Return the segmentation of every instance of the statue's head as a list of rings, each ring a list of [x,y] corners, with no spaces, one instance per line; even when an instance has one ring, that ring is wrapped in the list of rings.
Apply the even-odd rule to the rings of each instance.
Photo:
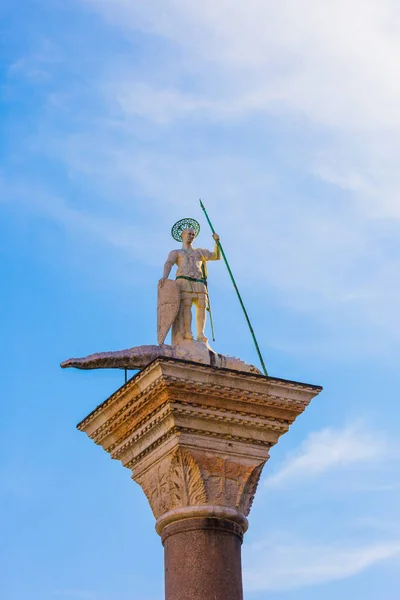
[[[191,245],[193,242],[196,236],[196,234],[195,230],[191,228],[186,228],[188,229],[184,229],[181,235],[182,240],[183,242]]]
[[[186,218],[177,222],[172,228],[171,233],[173,238],[177,241],[182,241],[185,243],[192,243],[195,237],[199,234],[200,230],[200,224],[194,219],[190,218]]]

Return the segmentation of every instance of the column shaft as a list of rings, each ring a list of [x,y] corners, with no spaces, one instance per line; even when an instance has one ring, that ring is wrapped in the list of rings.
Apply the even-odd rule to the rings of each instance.
[[[162,533],[165,556],[165,600],[243,600],[241,560],[241,547],[243,536],[243,531],[241,527],[232,521],[214,518],[193,518],[173,523],[165,527]]]

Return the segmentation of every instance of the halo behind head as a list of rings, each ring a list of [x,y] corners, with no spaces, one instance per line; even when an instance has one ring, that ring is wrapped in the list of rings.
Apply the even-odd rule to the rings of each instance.
[[[189,218],[185,218],[175,223],[171,230],[171,234],[173,238],[177,241],[182,241],[182,235],[183,231],[190,228],[194,230],[197,238],[200,231],[200,224],[194,219]]]

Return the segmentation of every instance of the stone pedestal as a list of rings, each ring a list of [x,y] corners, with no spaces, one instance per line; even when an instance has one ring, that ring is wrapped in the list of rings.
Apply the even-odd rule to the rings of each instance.
[[[247,521],[262,469],[269,456],[269,450],[320,391],[320,387],[172,359],[160,358],[141,371],[82,421],[77,427],[131,470],[133,479],[141,486],[147,497],[156,519],[156,530],[161,536],[165,551],[166,600],[242,600],[242,594],[240,546],[248,525]]]

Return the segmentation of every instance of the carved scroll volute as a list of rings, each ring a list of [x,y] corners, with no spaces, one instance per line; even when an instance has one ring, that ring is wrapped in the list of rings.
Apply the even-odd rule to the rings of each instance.
[[[158,467],[146,472],[146,474],[139,477],[132,477],[139,484],[146,495],[153,513],[156,518],[157,518],[169,510],[170,499],[169,488],[166,470],[164,465],[159,465]]]
[[[239,509],[245,516],[249,515],[254,499],[263,467],[264,467],[265,461],[253,470],[244,487],[240,500],[239,505]]]
[[[200,505],[205,504],[207,500],[204,482],[198,465],[190,453],[180,447],[174,455],[171,462],[168,476],[170,488],[171,508],[178,508],[193,505]]]

